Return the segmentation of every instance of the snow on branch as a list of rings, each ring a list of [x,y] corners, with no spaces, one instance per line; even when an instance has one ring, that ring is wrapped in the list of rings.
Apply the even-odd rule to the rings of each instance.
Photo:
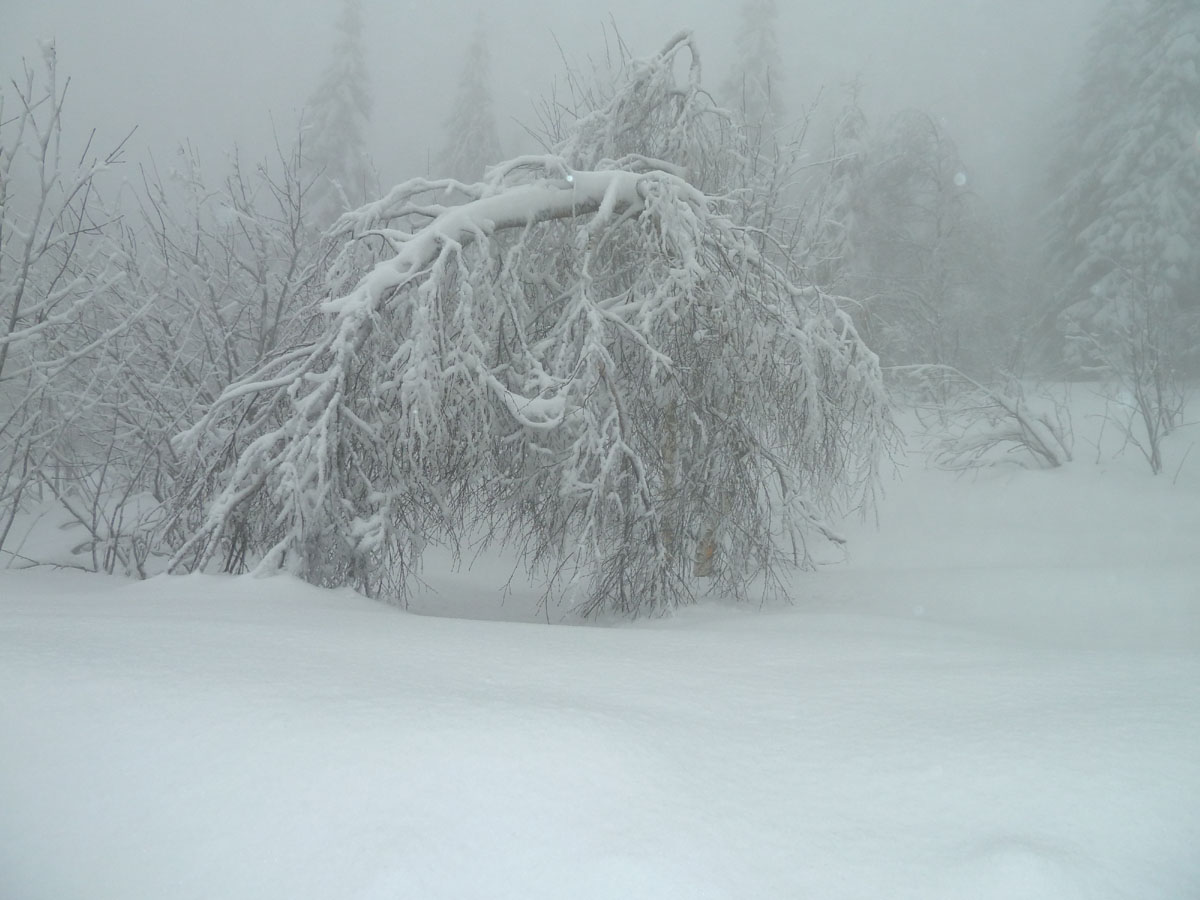
[[[574,130],[550,153],[494,165],[480,185],[418,179],[343,217],[335,228],[349,238],[329,277],[337,293],[313,312],[315,339],[280,354],[232,386],[180,441],[199,459],[196,499],[215,486],[203,526],[175,557],[175,567],[204,566],[250,543],[260,571],[285,566],[318,583],[352,583],[369,593],[398,598],[427,541],[454,541],[468,523],[484,523],[548,572],[548,595],[573,598],[584,612],[637,613],[665,609],[691,597],[697,573],[738,597],[785,559],[803,564],[806,534],[832,535],[822,516],[839,491],[867,488],[887,414],[876,360],[834,303],[757,250],[759,233],[737,222],[726,191],[710,195],[694,182],[698,171],[737,182],[736,152],[698,84],[700,63],[686,32],[653,59],[631,64],[625,82],[606,102],[579,115]],[[674,57],[685,50],[692,55],[686,84],[676,83]],[[384,255],[361,276],[368,245]]]
[[[925,393],[938,399],[934,405],[942,423],[933,442],[933,455],[940,466],[950,469],[976,468],[994,461],[991,451],[1025,451],[1039,467],[1058,468],[1071,461],[1072,432],[1067,412],[1058,406],[1042,408],[1030,402],[1018,381],[1010,378],[1002,386],[988,386],[949,366],[941,365],[891,367],[890,372],[921,383],[937,382],[936,389]]]

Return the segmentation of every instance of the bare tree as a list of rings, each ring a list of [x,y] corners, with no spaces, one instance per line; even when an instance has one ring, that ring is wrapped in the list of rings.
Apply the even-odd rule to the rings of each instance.
[[[314,185],[310,202],[313,221],[320,230],[326,228],[342,213],[363,203],[375,191],[378,181],[367,150],[367,132],[371,118],[372,104],[363,38],[363,16],[361,0],[341,0],[333,50],[329,61],[306,106],[304,177]]]
[[[57,512],[85,534],[74,546],[90,569],[144,575],[153,571],[152,556],[177,547],[190,523],[167,515],[191,486],[188,462],[173,449],[170,439],[204,412],[234,378],[262,362],[283,341],[296,339],[297,311],[311,305],[323,285],[324,251],[306,201],[312,182],[302,181],[302,143],[277,148],[277,159],[245,168],[235,152],[229,174],[216,185],[206,179],[194,151],[183,148],[168,180],[143,168],[140,189],[129,189],[123,198],[127,209],[135,204],[137,215],[108,220],[80,237],[47,278],[32,263],[23,290],[12,294],[17,323],[32,322],[26,329],[10,329],[6,364],[25,381],[9,380],[4,397],[13,406],[7,426],[14,454],[5,458],[13,504],[5,525],[11,528],[20,494],[31,487],[52,493]],[[100,284],[86,280],[93,265],[78,248],[92,245],[106,272]],[[76,296],[54,294],[54,279],[75,284]],[[27,300],[36,295],[50,299],[51,318]],[[13,369],[13,362],[28,359],[24,368]]]
[[[85,400],[68,388],[95,377],[90,368],[106,343],[129,326],[130,319],[116,319],[106,314],[106,299],[124,279],[123,258],[113,239],[118,226],[97,192],[101,175],[120,162],[121,146],[100,158],[93,157],[89,140],[76,163],[65,157],[62,114],[69,81],[59,85],[54,45],[44,46],[40,67],[26,65],[22,81],[11,83],[11,92],[0,93],[0,547],[4,544],[29,491],[47,488],[64,497],[94,475],[94,465],[84,452],[83,428],[90,411]]]
[[[1072,461],[1073,432],[1069,411],[1062,403],[1046,399],[1030,401],[1020,380],[1011,376],[988,385],[944,364],[895,367],[888,372],[914,396],[938,399],[933,405],[926,399],[913,404],[924,423],[924,412],[933,412],[935,425],[926,424],[926,432],[931,438],[931,453],[938,465],[950,469],[974,468],[1014,458],[1020,463],[1055,469]],[[937,386],[932,389],[920,383],[932,378]]]
[[[149,555],[177,547],[190,523],[168,517],[180,494],[193,488],[189,463],[176,452],[170,441],[214,402],[228,384],[266,359],[280,344],[295,339],[303,310],[312,305],[323,285],[322,248],[307,200],[313,183],[304,179],[302,138],[289,147],[277,144],[275,158],[247,168],[235,152],[226,178],[211,184],[192,148],[182,148],[172,178],[163,180],[154,169],[144,171],[137,199],[141,219],[129,222],[124,237],[127,278],[115,295],[115,315],[154,299],[150,308],[134,319],[128,331],[106,344],[97,362],[112,375],[89,391],[101,422],[108,423],[93,440],[97,456],[121,460],[103,470],[107,477],[93,485],[95,511],[102,519],[85,523],[105,545],[120,547],[123,565],[143,574]]]
[[[1068,339],[1077,349],[1078,358],[1093,361],[1092,371],[1111,381],[1113,389],[1108,417],[1145,458],[1154,475],[1163,470],[1163,445],[1166,438],[1182,422],[1188,396],[1182,371],[1184,358],[1192,351],[1191,340],[1173,307],[1172,297],[1162,284],[1154,281],[1154,266],[1143,265],[1136,270],[1121,266],[1108,279],[1109,296],[1102,315],[1093,314],[1087,319],[1072,319],[1069,309],[1064,315]]]

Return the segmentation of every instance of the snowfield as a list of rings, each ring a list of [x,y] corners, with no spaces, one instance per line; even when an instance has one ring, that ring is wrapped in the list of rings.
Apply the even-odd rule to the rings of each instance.
[[[881,504],[879,524],[852,524],[849,560],[797,578],[793,607],[756,610],[705,604],[667,619],[597,628],[486,620],[532,618],[532,594],[520,587],[500,603],[509,568],[498,558],[457,573],[433,563],[425,573],[432,587],[406,611],[288,580],[188,576],[135,583],[64,571],[0,569],[0,896],[7,900],[242,898],[556,898],[871,898],[1047,899],[1200,897],[1200,450],[1185,458],[1195,427],[1176,433],[1166,474],[1153,479],[1139,458],[1076,446],[1077,461],[1059,471],[999,467],[961,476],[929,469],[912,453]]]

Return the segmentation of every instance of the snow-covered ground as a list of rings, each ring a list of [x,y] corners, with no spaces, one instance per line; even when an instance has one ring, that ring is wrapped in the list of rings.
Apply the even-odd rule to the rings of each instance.
[[[795,606],[762,610],[701,606],[668,619],[607,627],[560,627],[501,620],[529,614],[532,597],[520,587],[501,604],[504,561],[484,558],[470,573],[427,569],[432,592],[415,597],[413,609],[475,615],[475,620],[419,615],[291,581],[186,576],[136,583],[55,570],[0,571],[0,899],[23,900],[226,898],[656,898],[1004,898],[1183,898],[1200,896],[1200,449],[1184,457],[1200,428],[1173,435],[1166,474],[1154,479],[1140,458],[1087,444],[1097,433],[1086,395],[1076,402],[1076,462],[1057,472],[1002,467],[956,476],[907,457],[880,508],[880,525],[852,524],[849,561],[797,578]]]

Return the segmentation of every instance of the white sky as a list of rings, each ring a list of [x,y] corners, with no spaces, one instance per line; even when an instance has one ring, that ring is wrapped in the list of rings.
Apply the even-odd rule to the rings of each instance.
[[[81,129],[97,124],[102,138],[115,139],[136,124],[140,129],[130,149],[137,156],[150,147],[159,159],[167,158],[185,137],[197,145],[212,168],[235,142],[255,157],[266,150],[273,118],[286,134],[330,54],[338,0],[105,0],[0,0],[0,73],[17,75],[22,56],[36,57],[38,38],[55,37],[62,72],[74,78],[67,122]],[[790,108],[807,104],[824,85],[828,104],[836,103],[836,87],[859,75],[869,110],[880,114],[915,105],[943,118],[982,184],[1003,185],[1028,170],[1051,109],[1073,75],[1094,0],[783,0],[780,27]],[[552,0],[495,0],[487,5],[463,0],[364,0],[375,116],[372,152],[386,182],[423,173],[427,153],[441,144],[445,104],[453,91],[462,45],[482,15],[491,33],[496,95],[506,149],[515,153],[521,133],[513,118],[532,121],[531,103],[562,70],[554,37],[572,59],[603,52],[601,26],[612,17],[637,55],[651,53],[679,27],[697,31],[710,85],[717,87],[729,63],[737,2],[616,0],[595,7]]]

